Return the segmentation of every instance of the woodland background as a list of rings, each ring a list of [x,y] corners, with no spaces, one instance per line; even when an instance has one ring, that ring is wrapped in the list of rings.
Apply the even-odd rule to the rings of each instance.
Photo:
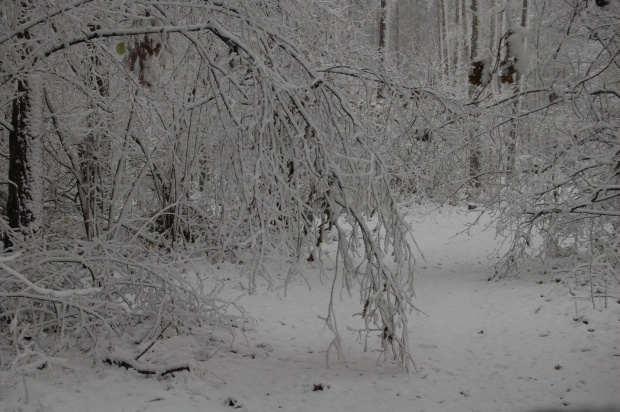
[[[289,280],[309,261],[323,269],[322,245],[328,235],[338,242],[337,258],[349,289],[354,281],[361,285],[360,305],[367,330],[380,333],[383,353],[408,369],[411,363],[407,321],[413,302],[413,275],[419,251],[398,206],[401,200],[444,202],[490,213],[509,248],[497,264],[497,277],[517,275],[524,259],[562,256],[567,265],[588,278],[593,298],[618,285],[620,165],[620,4],[613,0],[228,0],[157,1],[153,0],[0,1],[0,109],[1,227],[6,251],[0,256],[0,366],[25,373],[55,360],[42,349],[72,338],[97,359],[159,374],[190,367],[186,365],[145,365],[114,351],[118,341],[130,327],[148,327],[142,342],[153,342],[165,333],[190,334],[197,328],[231,328],[242,314],[199,281],[181,275],[183,265],[201,259],[242,263],[246,268],[248,293],[254,293],[258,276],[273,284],[264,262],[279,257],[290,263]],[[332,306],[325,321],[334,334],[333,349],[342,351]]]

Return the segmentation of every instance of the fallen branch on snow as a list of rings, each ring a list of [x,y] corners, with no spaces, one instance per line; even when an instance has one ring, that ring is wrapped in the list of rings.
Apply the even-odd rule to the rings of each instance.
[[[130,357],[119,355],[112,355],[102,360],[104,363],[117,366],[134,369],[140,374],[164,376],[175,372],[184,371],[192,372],[193,366],[190,362],[182,362],[162,367],[160,367],[147,363],[137,361]]]

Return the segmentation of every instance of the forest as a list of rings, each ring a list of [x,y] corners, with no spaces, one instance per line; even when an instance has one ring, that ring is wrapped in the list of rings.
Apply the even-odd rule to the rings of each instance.
[[[494,280],[518,277],[526,261],[556,257],[589,280],[592,299],[620,287],[620,1],[607,0],[0,0],[0,229],[5,248],[0,255],[0,369],[26,374],[59,361],[47,348],[76,344],[94,360],[161,375],[192,369],[190,364],[157,365],[138,361],[162,336],[191,335],[198,329],[234,330],[247,313],[204,279],[186,276],[185,267],[198,262],[235,264],[242,268],[244,293],[255,294],[262,286],[274,290],[301,276],[311,266],[320,277],[334,261],[345,290],[359,293],[359,309],[366,333],[378,337],[377,350],[408,372],[416,369],[410,341],[410,317],[417,312],[413,276],[424,257],[423,241],[404,217],[402,203],[461,206],[490,218],[504,247],[494,264]],[[332,300],[322,321],[334,336],[327,352],[345,356]],[[143,328],[141,355],[132,357],[117,349],[129,330]],[[285,279],[274,279],[268,267],[275,259],[287,263]],[[326,257],[323,246],[334,242],[336,252]]]

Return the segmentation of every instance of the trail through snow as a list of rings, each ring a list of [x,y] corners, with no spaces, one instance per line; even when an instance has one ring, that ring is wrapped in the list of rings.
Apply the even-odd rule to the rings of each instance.
[[[0,398],[5,410],[18,411],[229,411],[235,409],[243,411],[529,411],[545,407],[571,411],[582,406],[620,405],[620,305],[617,297],[609,300],[607,309],[594,310],[587,294],[572,296],[550,267],[533,266],[518,278],[489,282],[496,244],[493,230],[476,225],[468,235],[454,236],[476,217],[464,210],[444,208],[430,212],[411,212],[409,218],[427,261],[419,263],[416,280],[416,304],[425,314],[411,314],[411,340],[418,372],[406,375],[393,364],[379,358],[377,337],[371,333],[367,338],[369,352],[364,352],[365,337],[349,329],[361,327],[359,298],[340,289],[336,312],[347,358],[345,363],[331,350],[329,368],[326,364],[326,349],[333,336],[318,317],[326,315],[331,279],[319,280],[316,268],[304,269],[311,291],[303,278],[292,281],[284,297],[284,289],[272,292],[262,289],[255,295],[245,296],[240,268],[224,263],[205,272],[226,283],[225,296],[236,297],[256,321],[237,334],[234,345],[221,348],[213,358],[206,360],[209,349],[199,336],[178,341],[164,350],[191,353],[201,362],[193,375],[182,373],[159,380],[109,365],[97,370],[78,357],[72,358],[73,371],[56,368],[11,383],[0,392]],[[271,269],[274,279],[283,281],[288,269],[275,261]],[[333,247],[327,246],[327,258],[333,257]],[[71,357],[70,352],[56,356]]]

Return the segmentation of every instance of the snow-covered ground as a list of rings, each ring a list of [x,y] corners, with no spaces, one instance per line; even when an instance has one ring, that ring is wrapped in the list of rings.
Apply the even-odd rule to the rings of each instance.
[[[255,320],[240,328],[233,345],[217,345],[205,335],[169,340],[151,352],[174,359],[174,355],[191,357],[198,367],[192,373],[182,372],[159,379],[114,366],[92,367],[92,361],[70,349],[56,355],[69,359],[69,368],[57,367],[5,383],[0,392],[0,406],[8,411],[229,411],[236,408],[247,411],[524,411],[546,408],[570,411],[582,406],[620,405],[620,307],[618,295],[608,301],[608,308],[592,308],[587,288],[571,296],[562,276],[554,272],[553,267],[533,266],[516,279],[490,281],[496,243],[493,231],[477,225],[468,235],[453,236],[477,216],[460,209],[446,208],[432,211],[410,211],[408,217],[427,262],[420,262],[416,280],[417,306],[426,314],[411,314],[411,340],[418,372],[406,374],[395,365],[378,359],[378,339],[372,334],[367,340],[370,351],[364,352],[364,337],[351,330],[359,327],[360,299],[343,291],[335,307],[347,361],[338,360],[332,350],[327,368],[325,352],[333,336],[318,316],[326,316],[331,280],[319,278],[317,269],[305,268],[306,279],[295,279],[284,294],[284,289],[271,292],[263,288],[250,297],[243,292],[241,269],[227,264],[205,269],[205,276],[216,276],[226,284],[222,296],[235,297]],[[271,268],[274,279],[284,280],[287,266],[274,261]]]

